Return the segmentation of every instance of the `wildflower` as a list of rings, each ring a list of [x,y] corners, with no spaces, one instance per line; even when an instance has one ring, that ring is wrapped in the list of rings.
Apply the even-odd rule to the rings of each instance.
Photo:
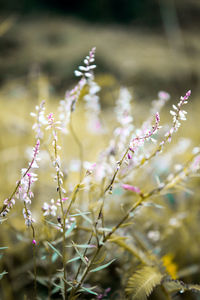
[[[166,92],[164,91],[160,91],[158,94],[159,100],[169,101],[168,100],[170,99],[170,95]]]
[[[155,116],[155,125],[153,125],[151,130],[149,130],[149,129],[145,131],[144,135],[139,135],[133,138],[130,144],[129,149],[131,151],[135,153],[135,152],[139,146],[140,148],[144,143],[144,142],[153,136],[160,128],[159,124],[160,122],[160,117],[158,111]]]
[[[75,218],[73,217],[68,217],[70,218],[66,218],[65,221],[65,229],[69,229],[75,221]],[[58,220],[57,229],[61,232],[63,232],[63,227],[64,227],[62,223],[61,224],[61,219]]]
[[[36,180],[37,182],[37,176],[35,173],[31,172],[30,173],[31,169],[38,168],[37,162],[39,159],[38,157],[40,145],[40,140],[38,139],[32,153],[32,159],[30,163],[29,161],[28,168],[23,168],[21,171],[21,178],[17,183],[15,192],[12,194],[11,198],[9,198],[4,201],[4,205],[0,213],[1,216],[5,217],[10,210],[14,205],[15,204],[14,195],[17,198],[22,200],[26,207],[26,204],[31,204],[31,199],[34,195],[31,189],[32,185]],[[23,212],[26,222],[27,225],[31,219],[32,218],[28,216],[32,216],[30,211],[25,211],[27,212]]]
[[[23,215],[25,220],[25,224],[28,228],[29,227],[36,221],[32,218],[32,214],[30,210],[26,208],[26,205],[23,209]]]
[[[44,118],[45,106],[45,101],[42,101],[40,105],[35,107],[36,111],[36,113],[31,112],[30,115],[36,119],[36,121],[33,125],[32,128],[36,133],[36,139],[40,139],[43,138],[42,126],[46,125],[47,123],[47,121],[45,117]]]
[[[36,245],[37,243],[35,239],[33,239],[32,242],[33,245]]]
[[[181,125],[180,120],[186,120],[186,116],[187,112],[186,111],[181,109],[183,105],[188,103],[188,101],[187,101],[191,94],[191,93],[190,89],[185,95],[183,98],[181,95],[180,100],[177,105],[178,106],[173,105],[173,109],[175,110],[170,110],[170,113],[173,117],[173,127],[171,128],[171,132],[169,132],[169,137],[171,137],[172,133],[177,131],[180,126]]]
[[[122,188],[126,190],[134,192],[139,194],[140,193],[141,193],[140,189],[138,187],[127,184],[122,184]]]
[[[90,87],[89,89],[91,94],[93,95],[97,93],[97,91],[98,87],[93,85],[93,71],[96,67],[96,65],[92,64],[94,62],[95,58],[95,52],[96,48],[92,48],[92,49],[89,53],[89,54],[84,60],[84,65],[86,66],[79,66],[79,70],[75,70],[75,76],[80,77],[82,77],[81,78],[78,83],[71,91],[67,91],[65,97],[65,99],[60,101],[60,104],[59,109],[60,113],[59,117],[61,122],[61,126],[64,134],[68,133],[67,127],[70,121],[71,117],[71,113],[75,110],[75,106],[79,98],[81,92],[84,86],[88,83]],[[95,103],[93,107],[93,110],[98,111],[99,109],[98,101],[98,96],[96,96],[95,99]]]
[[[88,84],[89,90],[88,94],[84,96],[84,99],[86,103],[85,108],[86,106],[86,111],[88,123],[88,129],[93,132],[97,133],[101,133],[103,131],[102,129],[102,125],[99,117],[101,110],[100,104],[99,101],[99,97],[96,93],[100,91],[100,89],[99,85],[95,82],[93,76],[88,80]]]
[[[5,217],[13,207],[15,205],[15,201],[12,197],[12,199],[8,200],[10,199],[5,199],[4,202],[4,208],[1,213],[0,216]]]
[[[55,204],[54,199],[51,199],[50,203],[52,204],[49,204],[46,202],[45,201],[42,207],[43,215],[46,216],[50,216],[48,215],[55,216],[56,216],[57,212],[57,206]]]
[[[79,70],[75,70],[75,72],[74,70],[75,76],[79,77],[82,76],[88,78],[92,77],[91,69],[92,70],[96,68],[96,65],[91,65],[91,63],[93,63],[95,59],[95,55],[96,47],[95,47],[94,48],[93,47],[89,53],[89,54],[84,60],[84,62],[85,66],[79,66]]]
[[[116,102],[116,104],[115,111],[117,120],[121,127],[117,127],[114,132],[114,137],[116,141],[117,139],[117,143],[115,146],[116,150],[117,148],[119,152],[122,152],[124,148],[127,143],[127,141],[134,128],[133,123],[133,118],[131,114],[131,103],[132,97],[130,93],[126,87],[120,89],[119,97],[118,98]]]
[[[58,126],[58,125],[62,123],[59,121],[55,121],[55,119],[53,113],[50,113],[47,117],[48,123],[48,127],[47,125],[46,130],[53,129],[53,133],[55,137],[56,135],[55,129],[56,131],[56,129],[61,130],[63,129]]]

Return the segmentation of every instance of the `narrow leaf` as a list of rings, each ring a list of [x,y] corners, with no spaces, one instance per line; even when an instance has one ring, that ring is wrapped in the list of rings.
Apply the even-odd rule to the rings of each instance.
[[[45,220],[46,222],[47,223],[55,227],[59,226],[57,224],[47,220]]]
[[[76,222],[73,222],[66,232],[65,235],[65,237],[69,236],[71,232],[72,232],[76,225]]]
[[[99,230],[102,231],[107,232],[111,232],[112,230],[112,228],[100,227]]]
[[[91,212],[82,212],[80,213],[69,215],[69,217],[73,217],[80,216],[84,215],[91,214]]]
[[[8,272],[4,271],[1,273],[0,274],[0,281],[2,279],[4,275],[8,274]]]
[[[93,223],[92,220],[79,210],[77,209],[76,209],[79,213],[81,217],[85,219],[85,220],[91,224]]]
[[[58,292],[61,288],[57,286],[55,286],[51,292],[51,296],[52,295]]]
[[[59,252],[60,251],[56,249],[51,243],[47,242],[47,244],[48,244],[50,248],[52,248],[53,251],[57,253],[57,256],[58,254],[61,258],[62,256],[63,255]]]
[[[67,261],[67,263],[70,263],[80,259],[80,257],[75,257]]]
[[[81,291],[85,291],[89,293],[95,295],[99,295],[97,293],[92,291],[91,289],[84,287],[83,287],[79,290]]]
[[[112,260],[106,264],[105,264],[94,269],[90,270],[90,272],[96,272],[105,268],[112,264],[116,259],[114,259]]]
[[[8,249],[8,247],[0,247],[0,250]]]
[[[73,246],[75,250],[79,256],[81,260],[82,260],[85,265],[87,265],[87,262],[83,255],[81,253],[76,246],[76,244],[72,241]]]
[[[74,245],[78,248],[85,248],[83,249],[88,248],[96,248],[96,245],[90,244],[75,244],[75,243],[72,245],[68,245],[64,247],[70,248],[68,247],[73,247]]]
[[[55,252],[54,252],[51,259],[53,263],[54,262],[57,260],[58,256],[59,255]]]

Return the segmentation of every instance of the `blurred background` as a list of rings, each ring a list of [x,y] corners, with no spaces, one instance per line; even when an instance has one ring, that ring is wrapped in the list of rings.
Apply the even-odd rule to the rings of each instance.
[[[121,84],[133,86],[138,96],[143,99],[148,98],[150,94],[154,97],[158,90],[166,89],[170,93],[182,94],[183,90],[191,88],[195,94],[199,88],[200,66],[199,54],[200,50],[199,28],[200,24],[200,2],[196,0],[92,0],[69,0],[65,1],[43,0],[18,1],[14,0],[0,0],[0,86],[16,81],[26,83],[40,72],[47,77],[50,85],[49,92],[62,95],[74,79],[73,71],[91,47],[97,46],[97,63],[98,67],[97,76],[110,75],[107,85],[114,84],[115,79]]]

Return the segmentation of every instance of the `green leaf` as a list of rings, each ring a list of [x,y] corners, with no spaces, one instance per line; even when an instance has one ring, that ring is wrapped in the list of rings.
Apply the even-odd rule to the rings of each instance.
[[[75,257],[67,261],[67,263],[70,263],[80,259],[80,257]]]
[[[52,262],[55,262],[57,260],[58,256],[59,255],[55,252],[54,252],[51,258]]]
[[[95,295],[99,295],[97,293],[92,291],[91,289],[84,287],[83,287],[79,290],[81,291],[85,291],[89,293]]]
[[[47,220],[45,220],[46,222],[47,223],[55,227],[59,226],[57,224]]]
[[[148,266],[144,266],[144,267],[137,271],[129,278],[127,286],[125,290],[127,294],[131,297],[132,300],[147,300],[147,298],[151,293],[156,286],[160,284],[163,278],[163,274],[161,274],[159,270],[154,267]]]
[[[91,212],[82,212],[84,213],[80,212],[82,213],[72,214],[74,215],[69,215],[69,217],[73,217],[80,216],[84,215],[91,214]]]
[[[53,284],[55,287],[51,293],[52,294],[58,292],[58,291],[63,289],[63,287],[62,286],[57,284],[53,282]]]
[[[8,274],[8,272],[4,271],[1,273],[0,274],[0,281],[2,279],[4,275]]]
[[[96,272],[105,268],[112,264],[116,259],[114,259],[112,260],[106,264],[105,264],[94,269],[90,270],[90,272]]]
[[[70,248],[68,247],[73,247],[74,245],[78,248],[97,248],[96,245],[90,244],[75,244],[75,243],[72,245],[68,245],[64,247]]]
[[[72,241],[73,246],[75,250],[79,256],[81,260],[82,260],[85,265],[87,265],[87,262],[83,255],[81,253],[76,246],[76,244]]]
[[[100,227],[99,230],[102,231],[107,232],[111,232],[112,230],[112,228]]]
[[[45,286],[48,287],[48,279],[49,281],[48,277],[37,276],[37,282],[41,283],[40,284]]]
[[[0,247],[0,250],[8,249],[8,247]]]
[[[69,227],[65,234],[65,236],[66,238],[69,234],[70,236],[71,231],[72,232],[76,225],[76,222],[73,222],[70,227],[70,229]]]
[[[52,249],[56,254],[57,252],[57,256],[58,254],[61,258],[62,256],[62,254],[58,251],[60,250],[58,250],[49,242],[46,243],[48,244],[51,249],[52,247]]]
[[[41,258],[41,260],[45,260],[46,259],[46,255],[43,255]]]
[[[82,215],[82,219],[83,218],[88,222],[91,224],[93,223],[91,219],[86,216],[84,212],[83,214],[80,210],[76,209],[76,211],[78,211],[80,215],[81,217]]]

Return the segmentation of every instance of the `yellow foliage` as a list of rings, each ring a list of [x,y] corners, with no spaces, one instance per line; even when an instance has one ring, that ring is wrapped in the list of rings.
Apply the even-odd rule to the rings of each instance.
[[[177,271],[178,267],[177,266],[173,261],[173,255],[171,254],[166,254],[166,255],[162,257],[162,261],[164,266],[165,266],[166,270],[172,278],[173,279],[177,279]]]

